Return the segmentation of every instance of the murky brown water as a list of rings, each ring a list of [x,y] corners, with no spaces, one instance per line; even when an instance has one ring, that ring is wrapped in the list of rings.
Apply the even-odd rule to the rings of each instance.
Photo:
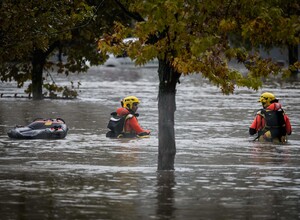
[[[5,98],[0,99],[0,219],[123,219],[128,220],[143,219],[300,219],[300,134],[300,82],[268,84],[262,91],[254,92],[240,87],[233,96],[222,96],[218,89],[196,76],[182,78],[177,94],[176,129],[177,154],[174,172],[157,172],[157,116],[157,103],[158,81],[155,70],[123,70],[104,68],[95,68],[86,75],[79,75],[82,84],[80,96],[78,100],[47,100],[39,101]],[[294,131],[287,145],[268,145],[251,142],[252,138],[248,137],[248,128],[259,106],[257,100],[261,92],[266,90],[274,92],[280,99],[290,117]],[[141,126],[152,130],[152,136],[147,139],[125,140],[112,140],[105,137],[109,114],[119,106],[119,100],[126,95],[136,95],[142,102],[139,109]],[[16,124],[26,124],[36,117],[61,117],[66,121],[71,131],[64,140],[12,140],[7,137],[6,132]],[[64,80],[53,75],[57,83],[65,83]],[[1,84],[1,90],[6,90],[10,88],[8,84]],[[76,81],[76,75],[70,78]]]

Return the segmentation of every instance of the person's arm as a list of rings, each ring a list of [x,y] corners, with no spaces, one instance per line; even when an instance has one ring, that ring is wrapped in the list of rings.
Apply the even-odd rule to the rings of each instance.
[[[289,118],[285,113],[284,118],[285,122],[286,130],[287,135],[291,135],[292,131],[291,123],[290,122]]]
[[[136,134],[144,133],[145,132],[146,134],[150,134],[150,131],[149,130],[145,130],[140,126],[136,117],[131,117],[133,118],[128,119],[129,126],[136,132]]]
[[[251,135],[257,134],[255,133],[259,132],[257,131],[261,129],[262,121],[262,117],[260,115],[256,115],[256,116],[251,125],[250,124],[249,133]]]

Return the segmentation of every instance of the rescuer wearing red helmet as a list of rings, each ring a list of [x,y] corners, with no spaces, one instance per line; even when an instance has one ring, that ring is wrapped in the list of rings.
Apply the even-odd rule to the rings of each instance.
[[[285,143],[287,140],[287,135],[291,135],[292,131],[291,124],[289,118],[282,108],[282,105],[279,103],[274,94],[268,92],[264,92],[266,93],[261,94],[260,99],[257,101],[262,104],[263,108],[257,112],[256,116],[251,125],[249,129],[250,136],[258,133],[258,137],[256,139],[260,141],[267,142],[278,142]]]

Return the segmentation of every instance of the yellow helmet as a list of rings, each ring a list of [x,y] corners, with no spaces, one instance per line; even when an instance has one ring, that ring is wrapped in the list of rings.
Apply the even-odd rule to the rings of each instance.
[[[134,103],[135,103],[139,104],[140,102],[138,98],[134,96],[129,96],[123,99],[123,107],[125,108],[132,109]]]
[[[263,107],[267,107],[272,103],[278,101],[275,96],[274,94],[268,92],[264,92],[266,93],[261,94],[260,99],[259,98],[258,102],[261,102],[263,106]]]

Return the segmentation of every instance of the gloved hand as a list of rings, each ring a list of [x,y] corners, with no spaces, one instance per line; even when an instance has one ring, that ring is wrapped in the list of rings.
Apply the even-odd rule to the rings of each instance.
[[[137,137],[146,137],[150,135],[150,130],[145,130],[145,131],[138,134],[137,133]]]
[[[252,135],[256,134],[256,130],[252,128],[249,128],[249,134]]]
[[[286,136],[282,136],[281,138],[281,142],[284,143],[288,142],[287,141]]]

